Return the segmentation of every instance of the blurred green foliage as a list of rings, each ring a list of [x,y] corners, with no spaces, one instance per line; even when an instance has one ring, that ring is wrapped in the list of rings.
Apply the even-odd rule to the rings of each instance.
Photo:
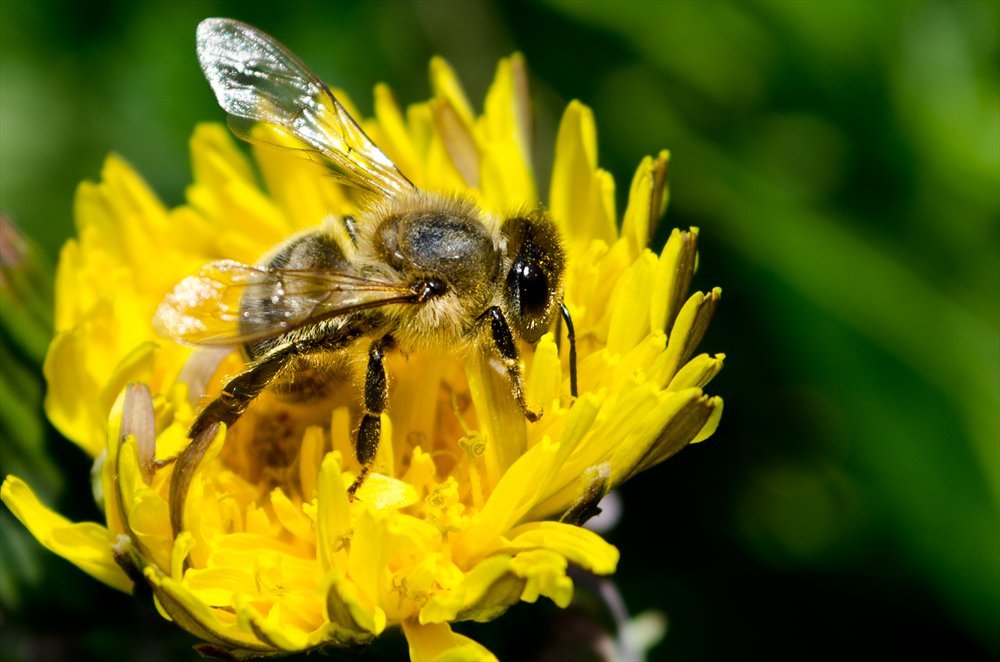
[[[1000,654],[1000,207],[1000,2],[580,2],[287,2],[84,3],[5,0],[0,5],[0,207],[52,261],[72,230],[72,190],[81,179],[97,177],[104,154],[114,149],[133,164],[170,205],[180,203],[189,178],[187,141],[196,122],[222,119],[193,57],[194,25],[216,14],[246,20],[273,34],[368,111],[372,84],[386,80],[404,102],[427,97],[426,61],[437,53],[452,61],[474,99],[481,99],[499,57],[521,49],[528,59],[537,106],[536,160],[543,179],[551,163],[555,128],[566,100],[578,97],[594,109],[601,138],[601,162],[617,178],[620,203],[638,159],[665,147],[671,149],[671,204],[664,226],[701,227],[701,268],[696,287],[723,286],[724,300],[703,349],[728,353],[727,367],[712,387],[727,399],[719,434],[624,487],[625,517],[612,539],[624,552],[618,581],[633,613],[654,607],[667,613],[671,629],[653,657],[676,660],[726,659],[760,651],[777,658],[870,652],[902,655],[941,645],[964,659]],[[109,655],[182,655],[191,642],[129,599],[104,589],[37,547],[3,512],[0,575],[0,659]],[[17,307],[4,298],[0,472],[24,472],[64,514],[90,520],[86,459],[41,422],[38,342],[19,342]],[[496,651],[515,655],[507,627],[533,628],[533,620],[515,615],[478,631]],[[380,646],[399,653],[399,640]]]

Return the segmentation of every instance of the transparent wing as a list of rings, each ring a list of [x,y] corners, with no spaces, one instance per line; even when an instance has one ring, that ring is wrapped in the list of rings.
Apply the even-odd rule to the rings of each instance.
[[[414,303],[420,296],[409,287],[375,280],[354,274],[303,270],[287,270],[253,266],[223,259],[204,266],[195,274],[184,279],[164,298],[153,319],[154,328],[161,336],[184,343],[200,345],[235,345],[273,337],[308,324],[366,309],[396,303]]]
[[[325,85],[294,55],[270,36],[249,25],[230,19],[211,18],[200,22],[197,31],[197,54],[203,70],[221,106],[230,116],[230,127],[243,139],[307,151],[315,156],[341,181],[381,195],[390,195],[414,189],[413,185],[384,153],[373,143]]]

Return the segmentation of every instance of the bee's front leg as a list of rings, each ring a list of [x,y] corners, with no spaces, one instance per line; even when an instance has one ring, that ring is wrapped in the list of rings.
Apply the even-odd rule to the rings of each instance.
[[[570,346],[569,351],[570,393],[573,399],[578,398],[577,361],[577,355],[575,331],[571,315],[567,307],[564,302],[560,302],[559,305],[562,317],[566,324],[567,338]]]
[[[372,342],[369,351],[365,382],[364,403],[364,413],[358,429],[355,450],[357,459],[361,467],[359,475],[348,489],[348,496],[352,500],[357,490],[363,483],[375,459],[381,438],[381,414],[386,410],[388,403],[388,387],[384,364],[384,351],[391,346],[392,340],[388,335]]]
[[[529,409],[525,399],[518,351],[508,324],[499,306],[492,306],[485,311],[478,320],[489,320],[492,338],[496,349],[505,367],[513,389],[516,400],[526,419],[531,422],[538,421],[543,412],[535,413]]]

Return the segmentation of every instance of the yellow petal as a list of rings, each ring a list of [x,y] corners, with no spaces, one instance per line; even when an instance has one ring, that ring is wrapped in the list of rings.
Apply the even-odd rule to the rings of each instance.
[[[554,468],[553,463],[559,446],[546,437],[520,457],[503,476],[483,508],[478,521],[459,535],[455,542],[455,547],[463,555],[456,558],[474,558],[482,554],[486,548],[494,543],[496,537],[513,525],[532,507],[547,488]]]
[[[215,250],[218,255],[251,264],[257,261],[264,249],[274,246],[287,237],[293,228],[274,202],[256,187],[245,157],[236,148],[233,138],[220,125],[200,125],[191,141],[191,149],[195,180],[186,192],[189,203],[194,209],[210,219],[215,231]]]
[[[526,580],[520,599],[533,604],[541,596],[549,597],[560,608],[568,607],[573,595],[573,583],[566,575],[567,561],[563,556],[546,549],[535,549],[517,554],[513,559],[512,568],[517,576]]]
[[[649,468],[676,453],[693,440],[709,421],[717,404],[714,399],[704,396],[700,389],[689,389],[676,393],[660,393],[660,403],[657,410],[647,415],[642,422],[641,430],[634,434],[632,443],[622,445],[612,456],[610,462],[613,469],[612,485],[616,485],[639,472]]]
[[[383,610],[372,605],[370,601],[352,582],[345,578],[341,572],[334,570],[328,577],[328,584],[326,605],[327,615],[330,621],[340,627],[353,632],[362,633],[380,634],[386,626],[386,616]]]
[[[610,375],[604,380],[609,390],[617,391],[621,388],[627,388],[629,383],[634,379],[651,379],[650,368],[664,351],[666,346],[666,337],[664,333],[657,331],[647,335],[624,355],[614,362]]]
[[[214,123],[201,123],[196,126],[190,145],[193,175],[196,181],[207,188],[223,189],[232,181],[239,181],[247,185],[253,185],[255,178],[253,168],[249,160],[237,147],[230,131],[225,125]]]
[[[483,195],[483,203],[487,209],[503,217],[508,217],[516,213],[520,213],[535,206],[537,198],[533,176],[528,169],[515,165],[519,158],[517,145],[510,141],[488,143],[483,149],[480,161],[480,185]]]
[[[315,163],[289,150],[276,149],[266,146],[255,146],[254,152],[268,191],[284,214],[271,213],[264,217],[269,228],[273,224],[275,233],[283,233],[284,236],[276,236],[274,243],[281,242],[294,231],[314,229],[321,226],[325,220],[333,214],[340,215],[353,211],[353,207],[342,187],[331,178],[317,177],[315,172],[320,168]],[[265,229],[263,236],[253,238],[255,244],[269,248],[264,242],[271,238],[270,229]]]
[[[26,483],[14,476],[8,476],[0,488],[0,499],[43,546],[72,563],[88,574],[108,585],[122,591],[131,592],[132,582],[112,557],[112,536],[106,528],[94,523],[73,523],[47,508],[42,504]]]
[[[611,313],[606,346],[611,353],[624,354],[642,340],[649,332],[650,285],[656,261],[655,255],[645,249],[642,254],[620,278],[610,298],[609,306]]]
[[[90,250],[109,254],[123,264],[130,265],[134,271],[134,278],[144,286],[156,283],[161,274],[141,269],[142,265],[149,264],[149,258],[154,255],[162,256],[165,245],[154,246],[153,238],[166,234],[166,210],[139,175],[119,157],[111,155],[105,160],[99,184],[81,185],[78,190],[74,208],[78,232]]]
[[[303,511],[300,504],[293,503],[281,488],[276,488],[271,493],[271,504],[276,517],[285,529],[299,542],[309,545],[315,544],[315,537],[312,522]]]
[[[687,232],[674,229],[660,254],[655,271],[652,289],[651,326],[652,330],[666,330],[671,328],[688,292],[696,264],[697,254],[696,250],[698,229],[694,228]]]
[[[612,243],[617,237],[614,206],[614,184],[609,174],[597,169],[597,142],[595,126],[591,110],[577,101],[571,101],[564,113],[558,133],[549,199],[550,212],[571,244],[585,244],[594,239]]]
[[[303,437],[299,457],[299,479],[303,499],[307,501],[311,500],[316,496],[317,484],[317,478],[320,472],[324,453],[325,441],[323,429],[316,425],[307,429]]]
[[[184,575],[184,566],[190,553],[198,543],[190,532],[182,531],[174,540],[171,552],[171,560],[169,576],[176,581],[181,581]]]
[[[318,557],[325,571],[346,563],[345,543],[350,538],[350,513],[345,484],[342,477],[339,453],[330,453],[323,459],[317,492],[317,531]]]
[[[250,568],[213,567],[211,568],[194,568],[187,570],[184,574],[184,584],[199,600],[212,607],[232,608],[234,595],[240,593],[251,595],[255,595],[259,593],[255,575]]]
[[[629,195],[628,204],[623,216],[621,236],[629,240],[632,246],[634,256],[646,248],[656,228],[657,223],[664,212],[667,198],[666,177],[669,155],[668,151],[661,151],[655,159],[648,157],[644,158],[637,170],[633,179]]]
[[[462,635],[452,632],[450,626],[445,623],[422,625],[410,619],[401,623],[409,646],[409,654],[411,662],[496,662],[496,657],[480,644]]]
[[[525,387],[527,403],[536,411],[541,410],[549,412],[554,411],[559,405],[562,392],[562,368],[553,334],[547,332],[537,344]]]
[[[607,495],[610,488],[611,468],[610,463],[604,463],[588,468],[580,478],[576,496],[571,505],[562,509],[559,522],[581,526],[589,519],[600,512],[599,506],[603,498]]]
[[[256,609],[254,605],[247,600],[241,600],[236,607],[238,621],[242,628],[252,631],[256,637],[267,644],[272,648],[281,651],[293,652],[305,650],[309,642],[307,634],[298,628],[289,627],[280,617],[280,604],[273,607],[266,616]]]
[[[527,94],[527,83],[523,59],[519,54],[510,58],[501,60],[485,100],[483,114],[477,126],[477,132],[482,146],[481,183],[486,205],[493,211],[505,215],[520,207],[529,208],[537,204],[534,174],[531,167],[530,110]]]
[[[154,566],[146,564],[142,569],[144,577],[150,585],[159,604],[165,613],[176,623],[195,636],[234,651],[248,651],[260,653],[273,652],[273,648],[263,643],[255,634],[241,630],[231,621],[227,623],[221,620],[220,616],[225,614],[213,610],[180,582],[171,579]]]
[[[580,290],[574,285],[568,292],[575,306],[584,305],[583,315],[578,324],[577,336],[584,342],[589,335],[596,343],[606,344],[611,315],[611,307],[607,304],[621,276],[633,263],[628,242],[622,239],[609,246],[602,242],[595,241],[591,244],[586,253],[577,263],[588,262],[589,266],[581,266],[577,269],[570,262],[570,267],[574,272],[568,286],[578,279],[582,281]]]
[[[548,521],[540,521],[517,526],[506,535],[511,541],[503,548],[509,550],[519,550],[546,549],[557,553],[576,565],[596,574],[612,574],[616,569],[619,558],[619,551],[592,531],[578,526]]]
[[[693,358],[681,368],[671,380],[666,390],[676,391],[692,387],[702,388],[707,385],[722,368],[724,363],[725,355],[721,353],[711,357],[707,354],[701,354]]]
[[[714,434],[721,420],[723,409],[723,398],[716,396],[710,399],[708,406],[713,407],[710,416],[701,429],[691,441],[690,443],[699,443]]]
[[[721,297],[721,289],[715,288],[707,295],[697,292],[690,297],[681,309],[669,333],[667,349],[650,369],[660,383],[668,382],[693,353],[703,336],[710,320]]]
[[[484,102],[484,110],[480,123],[482,138],[485,143],[503,142],[512,144],[517,150],[508,161],[508,168],[521,171],[517,177],[530,183],[530,192],[534,194],[534,179],[531,166],[532,143],[531,138],[531,108],[524,59],[518,52],[509,58],[501,59]],[[534,197],[525,203],[533,204]]]
[[[68,240],[60,251],[56,270],[54,284],[54,330],[58,336],[69,330],[79,322],[81,310],[85,310],[90,307],[80,300],[80,296],[73,297],[60,295],[61,293],[76,290],[76,281],[78,274],[83,268],[84,258],[81,254],[80,245],[76,240]]]
[[[83,397],[83,394],[99,392],[100,387],[96,378],[82,368],[89,344],[85,329],[78,327],[57,335],[50,345],[43,368],[43,372],[49,387],[45,397],[44,405],[47,417],[62,434],[82,447],[90,456],[95,457],[100,453],[104,445],[101,419],[105,418],[96,399]]]
[[[567,417],[560,441],[558,452],[555,462],[556,466],[561,466],[580,443],[593,424],[601,407],[602,399],[597,393],[583,393],[579,399],[575,402]]]
[[[138,460],[135,439],[130,434],[123,442],[117,456],[117,465],[118,483],[116,491],[124,510],[127,526],[133,540],[144,555],[161,568],[168,568],[170,563],[173,537],[169,524],[169,514],[166,502],[145,484]]]
[[[456,169],[462,176],[465,186],[469,188],[478,188],[480,184],[480,152],[470,125],[465,121],[447,98],[437,98],[432,101],[431,105],[435,126],[443,145]]]
[[[526,425],[523,414],[510,394],[509,378],[497,367],[489,356],[478,356],[467,361],[466,372],[470,394],[479,420],[480,431],[485,438],[486,450],[484,455],[488,486],[495,485],[509,468],[524,452],[527,446]]]
[[[172,502],[171,510],[179,506],[185,529],[192,532],[201,544],[195,550],[207,554],[206,540],[213,536],[213,524],[218,522],[215,517],[218,513],[211,502],[214,498],[214,489],[205,479],[205,471],[210,462],[219,454],[226,440],[226,426],[222,424],[210,441],[202,460],[189,479],[190,483],[184,503],[176,505]],[[172,492],[170,496],[172,500],[180,497]],[[176,463],[172,466],[176,471]]]
[[[430,63],[430,81],[434,96],[446,99],[455,111],[462,122],[471,128],[474,122],[474,113],[462,86],[450,64],[444,59],[440,57],[433,57]]]
[[[355,494],[357,499],[377,510],[388,509],[400,509],[415,504],[420,498],[411,484],[377,473],[371,473]]]
[[[355,520],[353,534],[350,543],[348,566],[348,575],[367,599],[375,606],[386,609],[386,593],[383,588],[391,582],[388,569],[388,558],[391,553],[390,544],[390,535],[387,529],[387,518],[392,515],[392,511],[376,511],[366,508]]]
[[[450,590],[436,592],[420,611],[420,624],[439,623],[461,619],[471,619],[479,621],[487,621],[494,618],[520,599],[525,582],[514,575],[512,557],[500,554],[481,560],[467,573],[459,585]]]
[[[422,157],[423,165],[423,183],[422,188],[426,190],[450,193],[461,191],[465,188],[464,179],[457,169],[436,127],[431,103],[410,105],[407,115],[414,136],[414,141]]]
[[[152,342],[144,342],[133,349],[117,364],[107,379],[100,395],[102,410],[109,412],[116,399],[123,393],[127,384],[133,382],[146,384],[152,381],[152,374],[158,346]]]
[[[422,169],[417,152],[417,147],[410,133],[398,104],[390,88],[383,84],[376,84],[374,92],[374,110],[380,137],[376,142],[386,154],[409,179],[418,187],[422,186]]]

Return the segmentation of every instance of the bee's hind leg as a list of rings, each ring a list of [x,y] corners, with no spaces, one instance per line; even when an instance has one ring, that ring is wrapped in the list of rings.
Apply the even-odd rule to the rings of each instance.
[[[215,436],[220,424],[224,423],[227,427],[235,423],[250,404],[275,378],[297,352],[283,349],[265,356],[252,364],[244,371],[228,381],[220,394],[201,411],[189,431],[190,442],[177,457],[171,478],[169,507],[171,524],[174,535],[179,534],[183,528],[183,510],[189,488],[195,472]]]
[[[364,481],[375,459],[381,438],[381,414],[386,410],[388,403],[388,388],[384,364],[384,351],[392,345],[391,337],[385,336],[372,342],[369,351],[365,382],[364,401],[364,413],[358,429],[355,448],[357,460],[361,466],[359,474],[348,490],[348,496],[351,500]]]
[[[218,397],[207,405],[197,417],[189,432],[190,444],[178,455],[171,478],[169,510],[172,529],[176,536],[183,530],[183,509],[193,476],[210,445],[220,423],[230,426],[237,421],[246,409],[281,373],[293,358],[311,354],[333,352],[341,349],[374,329],[370,320],[359,319],[335,329],[312,334],[280,346],[249,364],[246,370],[229,380]]]

